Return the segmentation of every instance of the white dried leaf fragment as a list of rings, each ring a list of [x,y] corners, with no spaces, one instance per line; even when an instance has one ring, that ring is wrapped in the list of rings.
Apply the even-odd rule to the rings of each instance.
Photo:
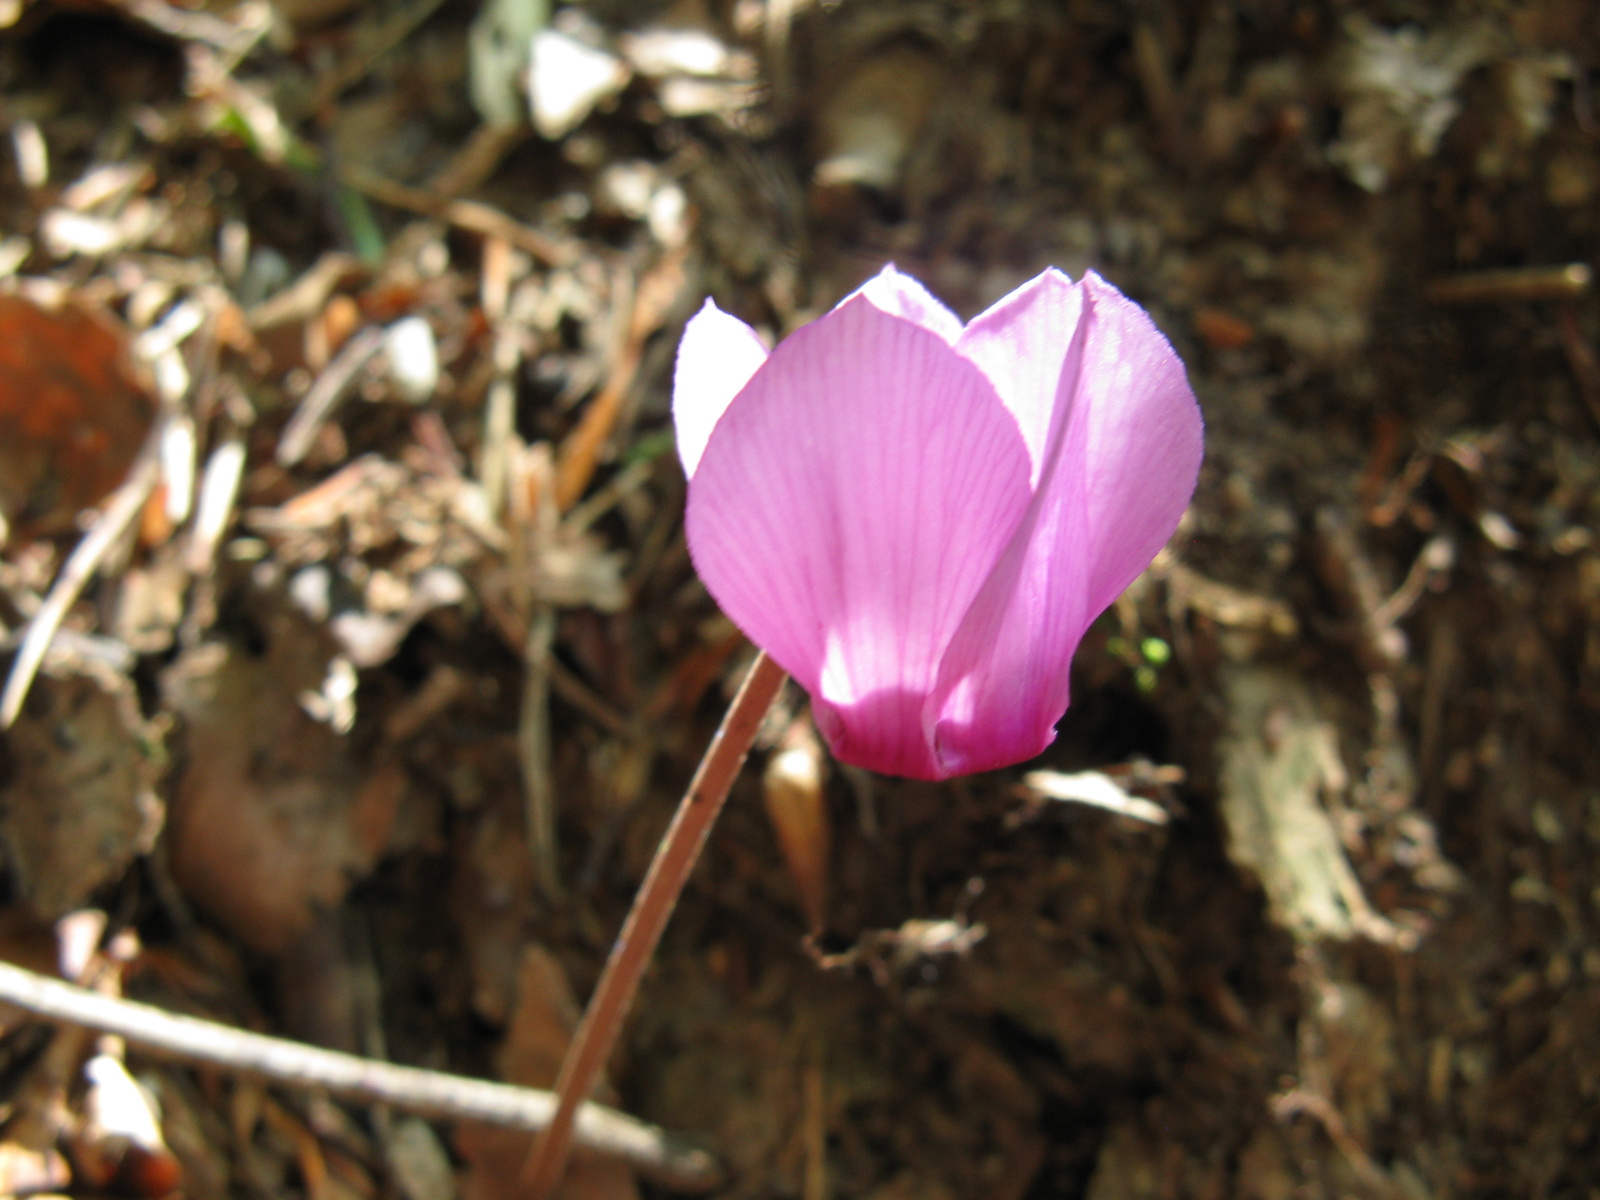
[[[529,67],[529,97],[533,124],[543,136],[552,140],[562,137],[580,124],[599,103],[621,91],[629,79],[630,71],[621,59],[565,33],[546,29],[533,36]]]
[[[1049,799],[1085,804],[1150,824],[1166,825],[1170,819],[1166,810],[1154,802],[1131,794],[1110,776],[1098,771],[1067,773],[1040,769],[1023,776],[1023,786]]]
[[[1455,92],[1466,73],[1490,60],[1498,42],[1491,25],[1476,22],[1429,32],[1411,26],[1389,30],[1356,16],[1347,23],[1348,44],[1339,79],[1346,96],[1339,139],[1328,147],[1328,157],[1359,186],[1373,193],[1383,191],[1392,177],[1409,159],[1430,157],[1461,108]]]
[[[623,36],[620,43],[623,51],[640,74],[656,78],[675,75],[717,76],[729,73],[733,59],[727,46],[708,31],[689,28],[657,28]]]

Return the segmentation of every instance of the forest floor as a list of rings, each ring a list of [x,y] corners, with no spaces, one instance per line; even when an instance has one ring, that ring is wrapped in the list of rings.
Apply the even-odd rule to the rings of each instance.
[[[0,747],[1,958],[184,1013],[397,1063],[546,1086],[662,830],[751,652],[692,574],[667,406],[676,336],[707,294],[776,340],[892,260],[968,317],[1048,265],[1100,272],[1147,307],[1186,360],[1209,427],[1199,492],[1173,544],[1087,636],[1058,740],[1036,764],[932,786],[830,767],[821,791],[779,793],[773,747],[804,734],[804,695],[789,694],[740,780],[647,979],[602,1099],[715,1155],[714,1197],[892,1200],[1600,1199],[1600,311],[1589,269],[1600,250],[1600,8],[1584,0],[1209,0],[1191,5],[1109,0],[599,0],[546,12],[542,0],[5,0],[0,11],[0,519],[0,661],[21,698],[33,629],[60,626]],[[164,1195],[171,1173],[132,1168],[105,1127],[115,1088],[81,1069],[92,1049],[145,1085],[188,1196],[510,1200],[527,1134],[359,1104],[46,1028],[11,1008],[0,1019],[0,1190]],[[674,1195],[669,1180],[594,1156],[567,1183],[573,1200]]]

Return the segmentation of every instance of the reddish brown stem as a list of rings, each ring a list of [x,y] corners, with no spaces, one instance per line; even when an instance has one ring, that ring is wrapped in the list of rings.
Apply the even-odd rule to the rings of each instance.
[[[786,676],[763,652],[752,665],[699,766],[662,841],[563,1062],[556,1088],[559,1107],[535,1144],[522,1174],[531,1200],[550,1200],[561,1180],[571,1151],[574,1119],[579,1105],[589,1096],[609,1058],[645,970],[766,713]]]

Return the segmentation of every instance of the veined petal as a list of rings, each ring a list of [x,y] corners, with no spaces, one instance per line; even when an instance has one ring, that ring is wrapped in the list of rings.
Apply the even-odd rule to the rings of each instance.
[[[1172,534],[1193,492],[1201,455],[1202,421],[1181,362],[1144,312],[1092,272],[1080,283],[1085,308],[1063,366],[1034,502],[953,639],[941,671],[936,739],[941,767],[951,774],[983,770],[1030,758],[1048,745],[1069,700],[1071,659],[1087,626],[1131,582]]]
[[[1030,482],[1037,486],[1057,406],[1058,391],[1066,359],[1082,314],[1085,290],[1057,269],[1051,267],[974,318],[955,343],[956,351],[983,370],[1017,421],[1028,448],[1033,467]]]
[[[1070,467],[1084,482],[1089,620],[1095,619],[1139,574],[1173,534],[1194,492],[1203,453],[1203,420],[1181,360],[1144,310],[1095,273],[1090,271],[1081,282],[1095,311],[1072,421],[1082,429],[1080,448]]]
[[[881,311],[907,320],[934,334],[951,345],[962,335],[963,324],[958,317],[914,278],[902,273],[891,263],[845,298],[836,308],[841,308],[856,297],[863,296]]]
[[[753,329],[737,318],[720,310],[709,298],[701,309],[687,324],[679,346],[674,375],[673,414],[677,449],[687,477],[692,478],[712,431],[733,399],[760,367],[769,354]]]
[[[943,774],[933,755],[930,697],[950,639],[1030,504],[1028,456],[1016,425],[984,376],[936,335],[858,296],[784,340],[729,406],[708,440],[689,488],[685,527],[700,577],[728,616],[811,693],[820,728],[840,759],[889,773],[933,778]]]

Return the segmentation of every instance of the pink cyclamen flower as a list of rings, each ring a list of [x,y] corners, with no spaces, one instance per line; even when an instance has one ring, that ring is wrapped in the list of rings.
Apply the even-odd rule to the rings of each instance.
[[[1180,359],[1143,310],[1092,272],[1077,283],[1051,268],[965,325],[914,280],[891,267],[768,353],[752,329],[709,302],[687,325],[677,359],[673,404],[679,451],[689,482],[686,518],[688,545],[699,575],[726,615],[811,693],[816,723],[839,760],[887,773],[933,780],[1008,765],[1040,753],[1069,704],[1071,659],[1087,627],[1149,563],[1174,531],[1193,491],[1202,452],[1202,420]]]

